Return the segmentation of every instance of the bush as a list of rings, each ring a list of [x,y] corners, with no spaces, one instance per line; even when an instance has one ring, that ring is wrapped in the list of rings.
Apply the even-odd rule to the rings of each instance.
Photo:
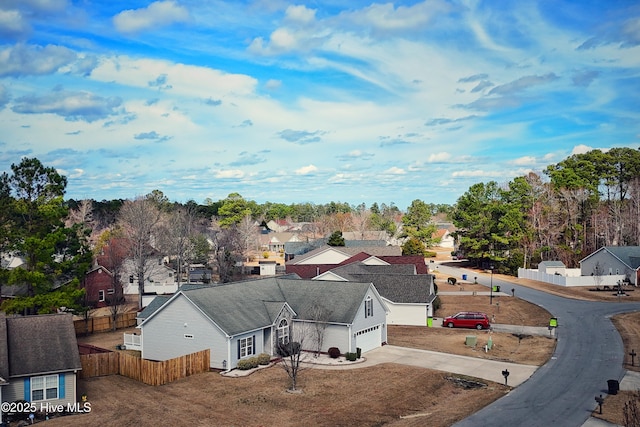
[[[441,308],[441,301],[438,295],[432,302],[433,312],[434,313]]]
[[[280,357],[288,357],[299,352],[300,352],[300,343],[296,342],[290,342],[286,344],[279,343],[276,348],[277,352]]]
[[[267,365],[269,364],[271,360],[271,356],[269,354],[265,353],[262,353],[258,355],[257,354],[256,358],[259,365]]]
[[[270,255],[268,251],[264,251],[262,255],[264,259],[268,259]]]
[[[328,353],[330,357],[335,359],[339,357],[341,353],[338,347],[332,347],[328,349]]]
[[[429,251],[425,251],[424,253],[424,257],[428,258],[432,258],[437,256],[436,252]]]
[[[241,370],[247,370],[256,368],[259,365],[257,357],[249,357],[251,358],[242,359],[237,362],[237,368]]]
[[[345,358],[349,361],[356,361],[357,357],[357,353],[349,352],[345,354]]]

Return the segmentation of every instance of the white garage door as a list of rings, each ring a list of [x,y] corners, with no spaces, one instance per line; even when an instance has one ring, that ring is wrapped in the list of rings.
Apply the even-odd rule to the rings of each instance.
[[[356,347],[361,349],[363,353],[381,346],[381,325],[377,325],[372,327],[356,332]]]

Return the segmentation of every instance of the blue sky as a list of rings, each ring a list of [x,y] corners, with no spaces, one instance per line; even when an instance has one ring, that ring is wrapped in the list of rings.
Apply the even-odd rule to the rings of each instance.
[[[7,170],[25,156],[37,158],[68,176],[67,198],[132,198],[159,189],[171,200],[220,200],[233,191],[258,202],[300,203],[305,202],[392,203],[404,210],[415,198],[430,203],[453,203],[474,183],[493,180],[502,183],[593,148],[640,147],[640,4],[636,1],[508,1],[436,0],[380,3],[334,0],[293,3],[276,0],[236,1],[144,1],[0,0],[0,170]]]

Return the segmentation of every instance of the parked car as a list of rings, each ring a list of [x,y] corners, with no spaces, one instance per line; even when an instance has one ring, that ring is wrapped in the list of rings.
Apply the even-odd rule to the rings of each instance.
[[[479,312],[460,312],[454,315],[443,318],[442,326],[446,326],[450,328],[457,327],[464,328],[487,329],[490,327],[490,322],[489,318],[485,313]]]

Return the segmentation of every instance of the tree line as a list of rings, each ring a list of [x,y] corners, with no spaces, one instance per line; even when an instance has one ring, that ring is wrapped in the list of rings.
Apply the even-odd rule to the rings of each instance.
[[[350,205],[339,201],[325,204],[254,202],[235,192],[218,201],[177,203],[171,201],[159,190],[129,200],[64,200],[68,179],[35,158],[25,158],[0,176],[0,254],[21,256],[25,261],[23,268],[11,269],[4,265],[0,270],[0,290],[10,286],[21,291],[21,297],[3,301],[1,310],[20,313],[52,312],[62,307],[79,312],[88,310],[81,283],[97,254],[111,254],[110,266],[116,282],[126,258],[132,262],[142,292],[150,258],[161,254],[180,276],[191,263],[213,265],[221,282],[233,280],[237,263],[259,249],[260,225],[264,229],[270,221],[283,219],[304,224],[307,239],[323,238],[349,231],[363,240],[369,231],[380,231],[404,244],[403,254],[424,254],[426,249],[437,244],[435,217],[455,224],[458,253],[478,264],[513,273],[520,267],[532,267],[542,260],[560,260],[570,267],[598,248],[609,245],[640,245],[640,151],[627,148],[614,148],[608,151],[595,150],[571,156],[546,168],[543,173],[531,173],[501,184],[495,181],[473,184],[453,205],[426,203],[416,198],[404,213],[394,204]],[[129,242],[119,250],[113,250],[118,241]]]
[[[583,154],[576,154],[546,168],[542,174],[530,173],[502,185],[494,181],[475,184],[457,200],[451,218],[458,229],[459,249],[462,255],[486,267],[491,265],[506,272],[515,273],[518,267],[531,267],[543,260],[559,260],[569,267],[576,267],[581,259],[603,246],[640,246],[640,151],[629,148],[614,148],[607,151],[593,150]]]

